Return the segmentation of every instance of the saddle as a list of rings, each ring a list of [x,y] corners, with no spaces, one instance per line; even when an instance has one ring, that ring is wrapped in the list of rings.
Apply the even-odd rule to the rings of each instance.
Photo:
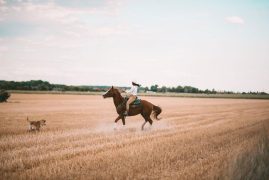
[[[141,105],[141,98],[140,100],[137,96],[136,99],[129,105],[132,106],[137,106]],[[127,97],[125,97],[125,104],[127,102],[129,98]]]
[[[119,105],[117,107],[117,112],[124,112],[126,107],[126,104],[129,98],[127,97],[125,97],[123,102]],[[135,101],[130,104],[130,108],[137,108],[142,106],[141,99],[139,99],[136,97]]]

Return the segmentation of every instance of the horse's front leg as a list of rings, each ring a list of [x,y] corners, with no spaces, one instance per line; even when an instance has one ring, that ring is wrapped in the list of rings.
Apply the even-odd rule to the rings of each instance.
[[[122,121],[123,127],[125,127],[125,116],[123,116],[121,117]]]
[[[120,114],[115,120],[114,127],[115,130],[117,127],[117,123],[121,118]]]

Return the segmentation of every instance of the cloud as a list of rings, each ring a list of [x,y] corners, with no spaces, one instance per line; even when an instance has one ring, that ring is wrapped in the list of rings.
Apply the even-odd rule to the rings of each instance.
[[[228,16],[230,17],[226,17],[225,20],[227,23],[236,24],[240,24],[241,25],[245,24],[245,23],[244,19],[238,16]]]
[[[64,1],[62,4],[57,1],[51,1],[40,3],[29,1],[25,1],[14,3],[6,3],[0,6],[0,26],[4,27],[5,32],[0,32],[0,37],[10,36],[11,37],[19,36],[24,37],[29,34],[34,35],[40,35],[44,36],[50,35],[80,38],[81,37],[95,37],[116,35],[123,34],[127,34],[130,28],[125,24],[123,24],[113,21],[114,16],[117,16],[122,5],[122,0],[101,0],[99,4],[85,4],[89,6],[83,6],[84,1],[80,1],[80,6],[69,6],[68,1]],[[99,16],[107,20],[111,19],[110,23],[100,24],[88,20],[93,16]]]
[[[3,5],[7,3],[3,0],[0,0],[0,5]]]
[[[23,3],[12,5],[4,6],[0,8],[0,12],[3,16],[2,15],[2,20],[12,21],[16,20],[17,21],[27,22],[38,23],[38,22],[45,23],[61,23],[63,24],[72,23],[76,21],[75,16],[84,13],[93,13],[93,11],[89,10],[83,10],[67,8],[62,7],[55,4],[56,3],[37,4],[26,2],[28,3]]]
[[[8,53],[9,48],[6,46],[0,46],[0,57],[2,57],[7,51]],[[1,39],[0,41],[1,43]]]
[[[18,19],[30,21],[53,21],[62,23],[71,22],[71,23],[77,20],[77,16],[84,15],[100,15],[113,16],[118,15],[119,11],[122,6],[121,0],[100,0],[100,3],[97,5],[92,4],[88,4],[87,1],[79,1],[75,3],[80,5],[75,7],[73,2],[71,6],[66,5],[68,1],[64,1],[64,3],[60,3],[57,1],[50,1],[43,3],[39,2],[27,1],[12,3],[8,3],[3,0],[0,0],[0,9],[1,19],[9,20],[14,19],[18,20]],[[69,1],[72,2],[74,1]]]

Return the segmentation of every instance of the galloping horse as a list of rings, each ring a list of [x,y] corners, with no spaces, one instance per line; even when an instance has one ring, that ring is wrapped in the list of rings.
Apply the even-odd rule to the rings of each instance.
[[[129,113],[128,111],[128,116],[134,116],[140,114],[141,114],[145,121],[142,125],[142,127],[141,129],[143,130],[146,123],[149,122],[151,126],[153,122],[153,121],[150,116],[153,112],[153,116],[156,120],[160,120],[158,117],[158,116],[162,111],[162,109],[160,107],[156,106],[149,102],[145,100],[141,100],[141,104],[138,106],[132,106],[132,103],[130,106]],[[113,97],[114,104],[116,108],[116,110],[119,116],[115,119],[115,123],[119,122],[117,121],[121,119],[124,126],[125,124],[125,116],[123,115],[126,109],[126,101],[124,97],[122,97],[118,89],[117,89],[112,86],[103,96],[104,98]]]

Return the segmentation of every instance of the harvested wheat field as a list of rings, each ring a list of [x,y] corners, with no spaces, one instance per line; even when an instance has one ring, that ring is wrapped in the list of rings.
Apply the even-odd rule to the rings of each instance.
[[[9,102],[0,104],[0,169],[1,179],[267,179],[269,171],[269,144],[268,140],[269,124],[269,100],[263,100],[178,98],[166,97],[141,97],[162,107],[161,120],[153,122],[152,129],[147,123],[145,132],[140,130],[143,122],[142,116],[128,117],[126,121],[126,127],[121,127],[121,121],[115,131],[113,120],[117,117],[112,99],[104,99],[100,96],[74,95],[12,94]],[[27,132],[28,124],[26,120],[27,115],[32,120],[47,119],[47,126],[41,128],[41,132]]]

